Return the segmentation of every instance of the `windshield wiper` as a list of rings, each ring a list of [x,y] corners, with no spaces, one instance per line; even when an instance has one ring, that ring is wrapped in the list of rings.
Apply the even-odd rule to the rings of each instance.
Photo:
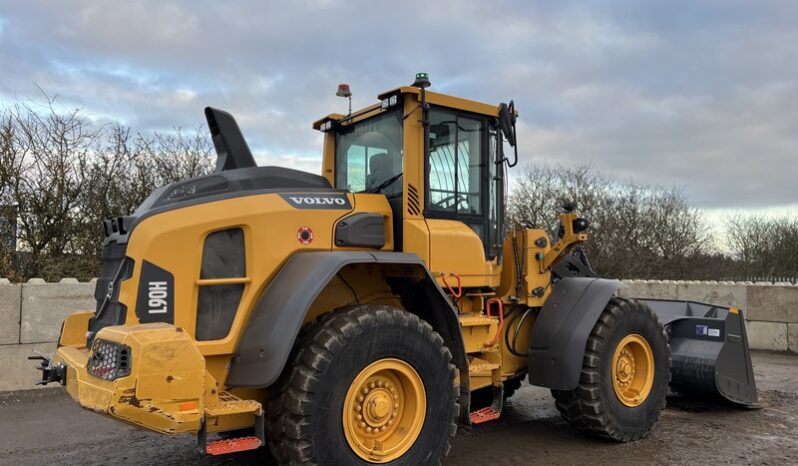
[[[395,175],[381,183],[375,187],[365,191],[367,193],[376,193],[387,187],[396,181],[401,177],[402,177],[403,173],[398,173],[400,174]]]

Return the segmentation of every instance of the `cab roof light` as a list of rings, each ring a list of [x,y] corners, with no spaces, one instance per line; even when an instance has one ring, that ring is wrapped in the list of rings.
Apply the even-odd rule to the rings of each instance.
[[[347,116],[352,114],[352,93],[349,84],[345,83],[340,83],[337,88],[336,96],[346,98],[348,99],[348,112]]]
[[[319,130],[322,132],[327,132],[334,128],[334,123],[332,120],[328,119],[319,124]]]
[[[395,94],[390,96],[383,99],[382,98],[381,104],[381,108],[384,110],[395,106],[398,102],[398,96],[399,95]]]

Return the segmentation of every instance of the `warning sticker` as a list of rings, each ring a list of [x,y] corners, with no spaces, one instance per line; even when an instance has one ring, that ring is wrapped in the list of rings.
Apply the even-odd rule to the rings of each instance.
[[[720,329],[714,328],[709,328],[708,331],[708,335],[711,337],[719,337],[720,335]]]
[[[704,325],[696,325],[696,333],[697,335],[701,335],[703,336],[708,334],[708,330],[709,330],[708,326]]]

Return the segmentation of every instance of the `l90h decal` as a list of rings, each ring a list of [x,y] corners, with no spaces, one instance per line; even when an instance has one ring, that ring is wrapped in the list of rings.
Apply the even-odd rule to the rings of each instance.
[[[140,323],[159,322],[174,323],[174,279],[171,273],[145,260],[143,261],[136,304],[136,314]]]
[[[279,194],[280,196],[293,207],[299,209],[308,209],[345,210],[352,210],[351,204],[346,194],[340,193],[331,194],[327,193],[310,193],[306,194],[298,193]]]

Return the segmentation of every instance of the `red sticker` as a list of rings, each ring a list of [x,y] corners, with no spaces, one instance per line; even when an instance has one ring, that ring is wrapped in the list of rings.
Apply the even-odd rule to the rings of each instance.
[[[313,232],[308,226],[302,226],[297,232],[297,238],[300,243],[304,245],[307,245],[311,243],[313,239]]]

